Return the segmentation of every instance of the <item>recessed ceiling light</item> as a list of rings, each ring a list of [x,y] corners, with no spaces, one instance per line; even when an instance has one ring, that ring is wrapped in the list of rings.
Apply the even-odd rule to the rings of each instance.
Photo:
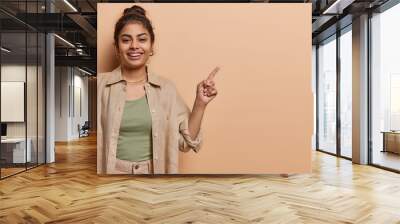
[[[73,11],[78,12],[78,10],[69,2],[67,1],[69,0],[64,0],[64,1]]]
[[[89,72],[78,67],[77,66],[78,70],[79,70],[84,73],[90,76],[93,75],[93,74]]]
[[[356,0],[337,0],[331,4],[328,8],[324,10],[322,14],[342,14],[344,9],[353,3]]]
[[[4,47],[1,47],[1,51],[3,51],[7,53],[10,53],[12,51]]]
[[[60,36],[56,34],[54,34],[54,36],[61,40],[61,41],[74,48],[76,48],[75,45],[74,45],[65,39]]]

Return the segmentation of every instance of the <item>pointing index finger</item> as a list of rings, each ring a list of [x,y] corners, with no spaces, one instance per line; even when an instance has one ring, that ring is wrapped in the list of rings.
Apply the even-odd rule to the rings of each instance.
[[[218,72],[220,68],[218,66],[215,68],[214,69],[209,75],[207,79],[208,80],[212,80],[215,76],[217,72]]]

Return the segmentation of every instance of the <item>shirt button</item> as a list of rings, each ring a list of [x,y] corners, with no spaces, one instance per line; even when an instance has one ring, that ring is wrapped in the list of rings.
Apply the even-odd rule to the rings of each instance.
[[[137,169],[139,168],[139,165],[135,165],[134,168]]]
[[[157,133],[155,133],[154,135],[155,139],[157,137]]]
[[[155,113],[155,110],[154,109],[150,112]]]

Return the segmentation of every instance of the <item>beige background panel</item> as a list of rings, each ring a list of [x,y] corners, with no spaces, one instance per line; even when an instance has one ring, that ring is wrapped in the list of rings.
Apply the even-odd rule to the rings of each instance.
[[[194,101],[196,84],[207,76],[216,65],[222,67],[215,79],[220,94],[208,107],[203,121],[204,137],[204,145],[199,153],[181,153],[180,162],[180,173],[302,173],[311,171],[311,141],[313,125],[313,101],[311,89],[311,4],[246,4],[169,4],[143,3],[139,4],[146,9],[155,29],[156,40],[155,53],[150,62],[151,69],[157,73],[174,81],[179,91],[187,103],[191,107]],[[98,72],[110,71],[117,66],[113,45],[113,37],[114,25],[124,9],[134,4],[98,3]]]

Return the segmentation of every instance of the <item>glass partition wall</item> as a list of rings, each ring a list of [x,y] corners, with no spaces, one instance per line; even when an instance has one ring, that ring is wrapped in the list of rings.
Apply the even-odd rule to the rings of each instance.
[[[342,157],[352,158],[352,31],[351,33],[352,28],[351,25],[341,31],[340,42],[339,56],[340,72],[340,112],[340,153]]]
[[[318,49],[318,85],[318,130],[318,149],[331,153],[336,154],[336,83],[336,36],[332,36],[323,42],[319,44]]]
[[[1,124],[0,165],[0,179],[4,178],[37,166],[41,164],[45,163],[45,51],[45,34],[23,22],[19,19],[27,13],[36,13],[43,9],[40,1],[20,1],[15,5],[5,2],[0,3],[0,41],[1,51],[0,64],[1,68],[0,78],[1,84],[0,88],[1,92],[0,118]],[[6,8],[17,7],[15,13],[11,13],[3,8],[4,4],[9,4]]]
[[[370,105],[371,103],[370,119],[371,123],[370,128],[371,147],[370,152],[370,161],[373,165],[400,172],[400,65],[399,61],[400,43],[400,32],[398,26],[400,19],[400,3],[382,12],[374,14],[371,19],[371,74]]]
[[[352,94],[352,43],[351,24],[335,34],[318,44],[316,52],[317,74],[317,115],[316,122],[317,128],[317,149],[324,152],[346,158],[351,160],[352,154]]]
[[[369,101],[369,121],[368,127],[369,141],[368,164],[400,173],[400,65],[399,61],[400,43],[400,30],[397,25],[400,20],[400,4],[395,1],[389,1],[373,11],[369,17],[368,35],[369,43],[369,91],[368,95]],[[335,33],[337,37],[331,37],[317,45],[317,84],[318,88],[317,95],[317,146],[318,150],[349,159],[352,158],[352,61],[352,36],[351,25]]]

